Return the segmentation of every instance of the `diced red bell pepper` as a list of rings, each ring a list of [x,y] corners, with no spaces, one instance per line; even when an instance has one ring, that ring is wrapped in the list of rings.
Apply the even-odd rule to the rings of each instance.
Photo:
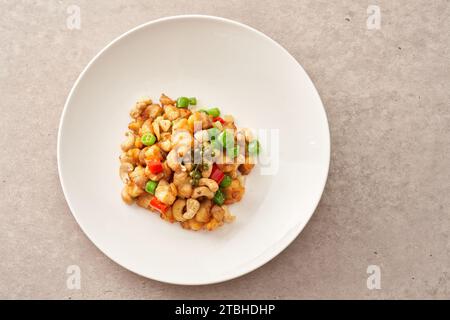
[[[214,162],[211,173],[210,178],[211,179],[215,180],[218,184],[220,184],[222,180],[223,180],[225,176],[223,172],[219,169],[217,165]]]
[[[219,121],[221,124],[224,124],[225,122],[224,118],[223,120],[220,116],[213,118],[213,122]]]
[[[147,166],[150,172],[154,174],[157,174],[163,171],[163,167],[161,162],[158,160],[151,160],[147,161]]]
[[[165,204],[160,201],[155,197],[153,197],[150,202],[150,206],[161,213],[166,213],[169,207],[169,206]]]

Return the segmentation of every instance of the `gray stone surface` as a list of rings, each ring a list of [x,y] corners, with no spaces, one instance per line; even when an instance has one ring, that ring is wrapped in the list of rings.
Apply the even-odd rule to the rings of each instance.
[[[387,1],[297,1],[208,1],[110,1],[106,0],[86,1],[4,1],[0,2],[0,104],[1,108],[0,209],[0,298],[244,298],[450,298],[449,195],[450,191],[450,1]],[[131,28],[155,18],[186,13],[198,13],[222,16],[246,23],[262,31],[283,45],[305,68],[318,88],[329,116],[332,146],[330,175],[322,200],[311,221],[292,245],[271,262],[248,275],[225,283],[210,286],[188,287],[163,284],[140,277],[120,267],[103,255],[83,234],[70,213],[59,184],[56,161],[56,142],[58,123],[66,97],[77,76],[92,57],[112,39]],[[82,290],[68,290],[66,286],[66,267],[73,264],[80,265],[82,272]],[[67,8],[71,3],[81,6],[82,30],[69,30],[66,26]],[[382,10],[381,30],[367,30],[367,9],[368,4],[378,4]],[[368,290],[366,268],[372,264],[381,266],[381,290]]]

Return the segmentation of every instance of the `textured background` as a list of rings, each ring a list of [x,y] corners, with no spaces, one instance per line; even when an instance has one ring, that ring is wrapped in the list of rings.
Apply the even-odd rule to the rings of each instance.
[[[0,148],[0,298],[352,298],[450,298],[449,196],[450,192],[450,5],[449,0],[421,1],[320,1],[314,0],[252,1],[143,1],[76,1],[32,1],[0,0],[0,87],[1,125]],[[185,13],[197,13],[223,16],[251,25],[278,41],[303,65],[317,87],[328,114],[331,133],[332,155],[329,179],[321,202],[312,219],[298,238],[279,256],[261,268],[239,279],[211,286],[187,287],[163,284],[140,277],[120,267],[103,255],[83,234],[69,211],[59,184],[56,161],[56,141],[58,124],[65,100],[76,78],[90,59],[112,39],[133,27],[156,18]],[[80,265],[82,272],[82,290],[68,290],[66,286],[66,268],[73,264]],[[368,4],[380,5],[382,18],[381,30],[368,30],[366,26]],[[66,27],[67,7],[73,3],[81,7],[81,30],[70,30]],[[381,290],[368,290],[366,269],[371,263],[381,267]]]

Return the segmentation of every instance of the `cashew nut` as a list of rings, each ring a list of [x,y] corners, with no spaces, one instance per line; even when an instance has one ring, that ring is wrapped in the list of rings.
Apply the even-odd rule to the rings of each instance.
[[[155,195],[157,198],[159,200],[165,204],[170,205],[172,205],[176,199],[177,194],[177,190],[176,186],[172,183],[171,182],[170,186],[166,180],[160,180],[160,181],[155,191]]]
[[[192,185],[188,182],[180,186],[178,186],[178,196],[185,198],[190,198],[192,194],[193,189]]]
[[[185,118],[189,117],[192,113],[188,108],[181,108],[180,110],[179,108],[180,118]]]
[[[234,122],[234,117],[230,115],[224,115],[223,118],[224,121],[230,123]]]
[[[207,129],[211,127],[212,125],[212,121],[211,119],[206,113],[202,112],[195,112],[188,118],[188,122],[192,129],[195,126],[196,122],[201,122],[201,129]]]
[[[203,178],[209,178],[209,176],[210,176],[212,172],[213,164],[210,162],[206,162],[207,166],[206,165],[206,169],[202,170],[202,174],[201,172]]]
[[[224,211],[224,221],[228,223],[230,223],[234,221],[236,217],[237,216],[232,215],[229,210],[228,207],[229,206],[223,205],[221,207]]]
[[[163,172],[161,173],[163,173],[166,180],[170,180],[172,177],[172,171],[168,165],[167,166],[167,161],[164,161],[162,164],[163,168]]]
[[[187,221],[189,228],[194,231],[197,231],[202,229],[204,224],[195,220],[196,219],[191,219]]]
[[[239,165],[238,170],[244,175],[248,175],[251,171],[255,165],[251,158],[251,157],[246,156],[245,159],[244,163],[243,163]]]
[[[145,158],[146,160],[155,159],[162,159],[162,154],[160,148],[156,145],[152,145],[146,150],[145,154]]]
[[[193,190],[192,198],[195,199],[196,199],[203,196],[208,197],[206,198],[211,199],[214,197],[214,193],[207,187],[205,186],[201,186],[196,188]]]
[[[139,155],[138,159],[139,157],[139,162],[142,166],[146,165],[145,157],[145,153],[148,149],[150,147],[146,147],[141,150],[140,151]]]
[[[188,163],[185,162],[184,166],[185,170],[189,171],[193,171],[192,170],[194,166],[193,164],[188,162]]]
[[[185,157],[190,151],[191,150],[189,146],[185,145],[180,145],[173,149],[176,149],[176,154],[177,152],[178,157]]]
[[[151,119],[154,119],[162,113],[162,107],[158,104],[152,104],[146,108],[144,112],[144,115]]]
[[[223,157],[226,159],[221,159],[224,161],[221,163],[217,163],[218,168],[223,172],[226,173],[230,172],[236,169],[237,165],[233,163],[234,162],[227,157]]]
[[[123,163],[133,163],[133,159],[129,156],[127,152],[123,152],[119,157],[120,162]]]
[[[195,216],[195,220],[196,220],[200,222],[207,222],[210,220],[211,216],[210,210],[212,205],[212,204],[211,200],[207,199],[205,199],[200,203],[200,207],[198,211]]]
[[[170,98],[164,94],[162,94],[160,98],[160,101],[161,105],[174,105],[175,103],[175,101],[174,101]]]
[[[213,180],[208,178],[200,178],[199,181],[199,186],[207,186],[211,192],[215,193],[219,188],[219,187],[216,181]]]
[[[140,134],[143,135],[146,133],[152,133],[153,135],[152,119],[147,119],[142,125],[140,129]]]
[[[175,149],[173,149],[168,153],[167,158],[167,163],[170,168],[174,171],[176,172],[180,170],[181,170],[181,164],[179,160],[178,159],[178,155]]]
[[[172,147],[170,139],[166,139],[168,140],[161,141],[159,144],[160,147],[163,151],[168,152],[170,151]]]
[[[182,222],[186,220],[183,216],[183,210],[186,204],[186,200],[182,199],[178,199],[173,203],[172,210],[172,214],[176,221]]]
[[[134,146],[135,142],[135,138],[134,134],[130,131],[129,131],[125,134],[127,138],[126,139],[121,145],[122,150],[125,152],[132,148]]]
[[[134,170],[134,171],[129,174],[129,176],[131,179],[139,188],[144,189],[148,179],[145,173],[145,169],[141,166],[137,166]]]
[[[133,198],[135,198],[141,195],[144,191],[143,189],[139,188],[136,184],[132,183],[130,183],[130,184],[125,187],[127,187],[127,191],[129,195]]]
[[[234,170],[229,173],[229,174],[232,179],[236,179],[238,176],[237,170]]]
[[[144,122],[140,119],[141,120],[136,120],[132,122],[129,123],[128,128],[133,131],[133,132],[138,133],[143,123]]]
[[[136,148],[133,148],[127,151],[127,156],[129,160],[126,162],[129,162],[133,164],[133,165],[137,165],[139,162],[139,157],[140,149]]]
[[[181,171],[177,171],[179,172],[175,172],[173,176],[173,182],[176,186],[180,186],[188,182],[189,182],[189,177],[187,172]]]
[[[224,209],[219,206],[215,205],[214,205],[211,210],[211,213],[214,219],[220,222],[224,219],[224,213],[225,213]]]
[[[142,143],[140,135],[139,137],[138,135],[135,139],[135,145],[134,143],[135,148],[137,148],[141,149],[143,147],[143,143]]]
[[[171,223],[175,222],[174,221],[174,218],[172,212],[172,207],[169,207],[167,211],[164,213],[160,213],[160,217],[165,220]]]
[[[138,197],[136,201],[136,204],[144,208],[149,208],[150,204],[150,202],[154,196],[148,193],[144,193]]]
[[[178,130],[183,130],[190,131],[190,126],[189,128],[188,120],[184,118],[181,118],[174,121],[172,127],[172,131],[174,132]]]
[[[161,138],[160,141],[164,141],[169,140],[170,142],[171,138],[171,132],[169,131],[167,132],[163,132],[160,134]]]
[[[190,198],[192,193],[192,186],[189,181],[190,179],[187,172],[185,171],[179,171],[174,173],[173,178],[173,182],[178,188],[178,196],[184,198]]]
[[[152,103],[152,101],[148,99],[146,100],[140,101],[136,103],[132,110],[130,112],[130,116],[133,118],[138,118],[142,112],[147,106],[147,105]]]
[[[186,205],[186,211],[183,215],[183,218],[188,219],[192,219],[198,211],[200,207],[200,203],[197,200],[193,199],[188,199]]]
[[[170,120],[161,119],[159,122],[160,128],[165,132],[166,132],[170,129],[171,125],[172,124]]]
[[[190,132],[185,130],[176,130],[178,131],[174,131],[171,137],[171,141],[172,145],[177,147],[180,146],[184,146],[189,148],[190,150],[193,140]],[[183,156],[185,155],[180,155]]]
[[[173,105],[165,105],[164,108],[165,115],[167,118],[167,119],[171,121],[175,120],[180,117],[180,113],[178,108]]]
[[[205,229],[209,231],[212,231],[216,229],[222,225],[224,223],[217,221],[217,220],[213,218],[209,222],[205,224]]]
[[[125,203],[130,205],[131,204],[133,203],[133,199],[128,192],[128,188],[126,185],[122,190],[121,195],[122,199]]]
[[[130,178],[129,173],[131,173],[132,172],[134,168],[132,164],[128,162],[124,162],[122,163],[121,163],[119,171],[120,177],[123,182],[123,183],[127,184],[130,182]]]
[[[153,131],[158,140],[160,140],[160,129],[159,125],[160,117],[159,117],[155,119],[152,124]]]

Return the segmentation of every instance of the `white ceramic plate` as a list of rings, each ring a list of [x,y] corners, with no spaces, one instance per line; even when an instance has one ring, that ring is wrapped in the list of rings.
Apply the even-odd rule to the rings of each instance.
[[[140,275],[168,283],[193,285],[215,283],[238,277],[259,267],[277,255],[295,239],[310,218],[320,199],[327,177],[330,156],[329,131],[325,112],[317,91],[302,67],[285,49],[263,34],[245,25],[221,18],[195,15],[164,18],[139,26],[116,39],[104,49],[89,63],[76,82],[68,97],[61,119],[58,140],[58,166],[62,187],[71,211],[82,229],[101,251],[120,265]],[[219,106],[224,114],[232,114],[240,127],[279,129],[279,151],[263,142],[263,149],[269,153],[274,174],[262,176],[260,168],[269,166],[258,165],[247,180],[245,196],[241,202],[230,207],[238,220],[213,232],[195,232],[183,230],[179,224],[169,224],[153,214],[135,205],[125,205],[120,198],[122,183],[118,175],[120,148],[129,120],[129,111],[134,102],[143,96],[149,96],[157,100],[162,92],[174,98],[181,95],[196,96],[202,106]]]

